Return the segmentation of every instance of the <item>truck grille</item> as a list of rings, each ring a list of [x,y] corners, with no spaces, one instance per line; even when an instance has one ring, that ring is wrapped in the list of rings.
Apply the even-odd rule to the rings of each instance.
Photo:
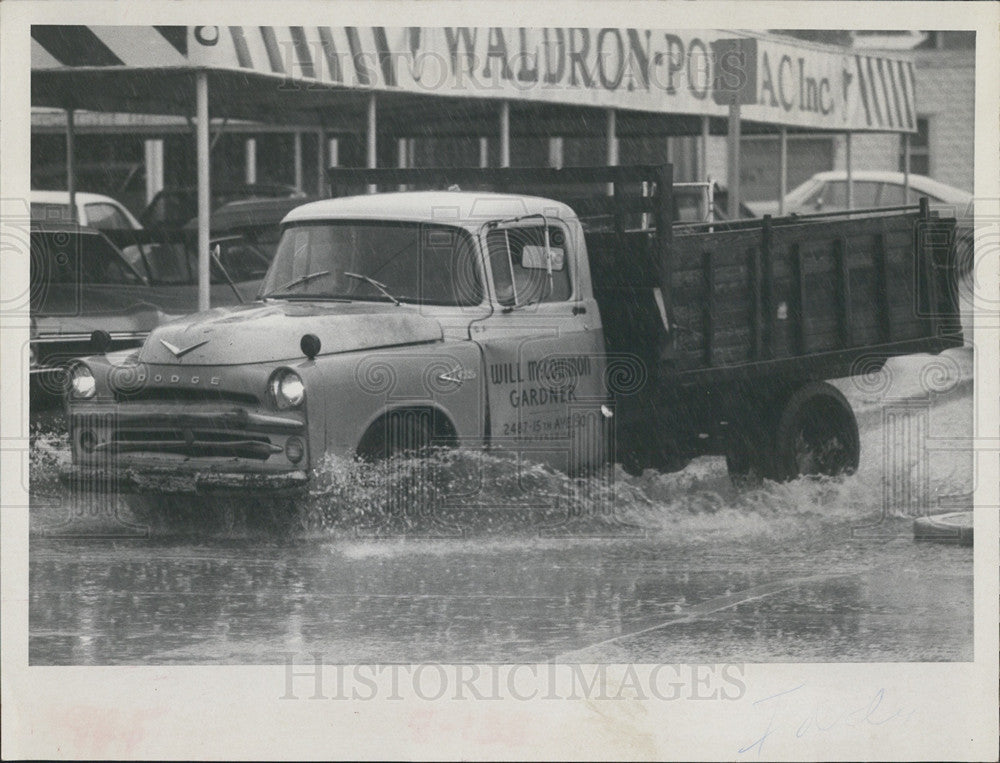
[[[162,387],[143,387],[134,391],[116,390],[115,395],[118,402],[183,402],[200,403],[205,402],[251,406],[257,406],[261,401],[253,394],[211,389],[193,389]]]
[[[239,457],[266,460],[273,454],[282,452],[282,447],[272,443],[269,437],[250,433],[194,428],[178,429],[124,429],[114,430],[112,438],[105,447],[119,453],[136,452],[153,452],[177,454],[195,457]]]
[[[180,455],[188,457],[221,457],[254,459],[264,461],[283,451],[289,436],[305,434],[304,421],[261,412],[253,412],[237,407],[220,410],[191,410],[180,412],[172,406],[144,407],[136,411],[126,404],[111,412],[73,415],[73,429],[88,440],[85,450],[97,453],[139,453]]]

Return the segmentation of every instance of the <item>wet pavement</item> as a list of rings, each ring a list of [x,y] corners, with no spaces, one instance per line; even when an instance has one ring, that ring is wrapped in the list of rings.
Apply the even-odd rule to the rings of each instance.
[[[617,472],[613,517],[583,515],[542,527],[530,515],[466,513],[448,525],[458,537],[435,537],[434,523],[372,532],[372,523],[345,521],[344,515],[360,515],[361,495],[345,488],[316,497],[301,528],[282,538],[237,523],[209,530],[196,524],[152,531],[130,526],[126,510],[94,517],[54,485],[51,466],[66,455],[58,433],[36,433],[30,554],[30,663],[40,665],[163,664],[263,664],[318,653],[326,663],[459,662],[716,662],[972,660],[972,548],[913,542],[912,518],[928,511],[971,506],[972,465],[969,451],[935,449],[934,443],[971,435],[971,386],[953,383],[896,416],[893,407],[864,401],[865,389],[854,392],[862,428],[862,466],[857,474],[838,480],[802,480],[738,493],[729,483],[722,459],[699,459],[681,473],[630,478]],[[538,473],[527,490],[552,496],[566,487],[566,478]],[[511,500],[488,471],[483,487],[497,507]]]
[[[287,546],[232,543],[189,545],[135,543],[97,548],[61,543],[38,552],[32,560],[30,653],[32,664],[268,664],[319,652],[328,663],[450,662],[638,662],[971,660],[972,556],[966,548],[915,543],[903,533],[901,538],[776,554],[766,547],[752,554],[702,548],[692,560],[681,549],[648,540],[461,542],[444,541],[299,543]]]

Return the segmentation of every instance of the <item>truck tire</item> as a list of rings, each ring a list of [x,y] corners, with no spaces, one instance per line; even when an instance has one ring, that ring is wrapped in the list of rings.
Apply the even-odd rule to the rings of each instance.
[[[374,461],[392,458],[396,456],[416,454],[432,445],[434,441],[433,434],[434,430],[431,411],[427,409],[408,409],[390,413],[378,421],[367,431],[358,448],[359,455],[365,460]]]
[[[360,458],[374,464],[385,480],[384,500],[377,509],[385,518],[403,522],[418,516],[425,517],[433,512],[434,486],[439,482],[439,469],[431,458],[416,458],[411,462],[402,464],[394,463],[395,458],[418,456],[426,453],[429,448],[447,438],[435,437],[435,416],[432,410],[424,408],[394,410],[374,423],[363,437],[357,451]]]
[[[810,382],[799,388],[786,400],[776,425],[767,476],[778,481],[783,481],[806,475],[836,475],[853,473],[858,467],[860,456],[860,439],[856,417],[849,403],[840,391],[826,382]]]

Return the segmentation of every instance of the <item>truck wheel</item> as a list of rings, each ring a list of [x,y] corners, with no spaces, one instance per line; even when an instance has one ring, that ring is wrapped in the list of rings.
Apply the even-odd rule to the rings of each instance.
[[[427,409],[411,409],[392,412],[372,426],[364,436],[357,452],[362,459],[376,463],[386,478],[386,501],[381,507],[381,514],[398,519],[426,515],[430,509],[427,503],[429,494],[424,488],[435,485],[438,477],[438,469],[432,459],[419,459],[398,469],[391,461],[394,457],[419,455],[435,443],[432,411]]]
[[[359,455],[366,460],[372,461],[392,458],[399,455],[415,454],[429,447],[433,441],[432,412],[425,409],[416,409],[393,412],[374,425],[365,435],[358,449]]]
[[[826,382],[810,382],[794,392],[784,404],[775,432],[771,476],[778,480],[789,480],[801,475],[835,475],[854,472],[858,467],[860,455],[860,441],[857,420],[849,403],[839,390]]]

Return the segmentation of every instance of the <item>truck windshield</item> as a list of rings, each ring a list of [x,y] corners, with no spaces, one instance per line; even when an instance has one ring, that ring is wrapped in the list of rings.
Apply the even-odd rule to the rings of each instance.
[[[458,306],[480,305],[484,294],[472,237],[464,229],[450,226],[384,221],[345,221],[297,224],[284,230],[261,291],[264,298],[311,299],[344,299],[370,301],[393,301],[391,297],[410,303]]]

